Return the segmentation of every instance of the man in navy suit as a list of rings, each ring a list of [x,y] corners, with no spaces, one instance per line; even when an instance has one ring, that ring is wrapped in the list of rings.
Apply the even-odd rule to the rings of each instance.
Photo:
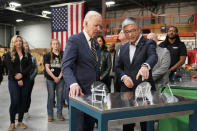
[[[151,71],[155,64],[157,63],[156,44],[153,40],[149,40],[143,37],[141,33],[141,31],[136,21],[128,18],[123,21],[122,25],[123,33],[124,31],[126,38],[130,41],[120,47],[119,57],[118,64],[116,67],[116,71],[118,75],[122,82],[121,89],[122,92],[131,91],[135,91],[136,88],[141,82],[146,81],[150,82],[151,86],[152,86],[152,90],[155,90],[155,86],[152,77]],[[134,124],[131,124],[127,125],[123,125],[123,131],[130,131],[134,130]],[[146,128],[145,123],[141,123],[141,125],[142,131],[146,130]]]
[[[62,69],[63,77],[67,86],[67,88],[69,92],[69,97],[75,97],[80,96],[87,95],[91,93],[91,84],[96,81],[99,80],[99,76],[100,56],[99,46],[95,38],[101,33],[102,23],[102,18],[100,14],[98,12],[94,11],[89,11],[86,15],[84,19],[84,30],[78,34],[71,36],[69,39],[66,47],[64,53],[62,65]],[[79,111],[78,111],[76,120],[77,122],[77,131],[93,131],[95,120],[91,117]]]

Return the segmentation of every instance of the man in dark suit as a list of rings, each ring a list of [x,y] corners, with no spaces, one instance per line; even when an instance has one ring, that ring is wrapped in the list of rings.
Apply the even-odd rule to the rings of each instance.
[[[99,80],[99,76],[100,56],[99,46],[95,38],[97,37],[100,32],[101,34],[102,22],[102,18],[100,14],[98,12],[94,11],[89,11],[86,15],[84,19],[84,30],[78,34],[76,35],[71,36],[68,41],[67,45],[65,49],[62,64],[62,69],[63,77],[67,86],[67,88],[69,92],[69,97],[75,97],[80,96],[87,95],[91,93],[91,84],[95,81]],[[95,120],[91,117],[79,111],[78,111],[76,120],[77,122],[77,131],[93,131]]]
[[[151,86],[154,91],[155,87],[154,82],[152,78],[151,70],[157,62],[156,45],[156,44],[153,40],[149,40],[143,37],[141,33],[141,31],[136,21],[128,18],[124,20],[122,24],[122,28],[124,32],[126,37],[126,38],[130,41],[120,47],[119,57],[118,64],[116,68],[117,73],[122,82],[121,89],[122,92],[131,91],[135,91],[136,88],[141,82],[146,81],[150,82]],[[134,124],[131,124],[127,125],[123,125],[123,131],[130,131],[134,130]],[[142,131],[146,130],[146,128],[145,123],[141,123],[141,125]]]

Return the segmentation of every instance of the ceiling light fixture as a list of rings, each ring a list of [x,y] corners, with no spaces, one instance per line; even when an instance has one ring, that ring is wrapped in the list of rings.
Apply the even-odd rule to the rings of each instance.
[[[109,7],[115,4],[115,1],[106,1],[106,6]]]
[[[50,14],[52,13],[50,11],[42,11],[42,16],[46,17],[49,13]]]
[[[21,19],[17,19],[16,22],[23,22],[25,20]]]
[[[15,10],[16,7],[20,7],[22,5],[20,3],[14,2],[10,2],[9,4],[9,8],[13,10]]]

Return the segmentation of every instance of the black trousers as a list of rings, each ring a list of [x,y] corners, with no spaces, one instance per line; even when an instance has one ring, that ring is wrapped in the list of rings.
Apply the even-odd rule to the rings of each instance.
[[[11,102],[9,110],[10,115],[10,119],[11,123],[15,123],[15,117],[16,113],[19,113],[19,116],[18,121],[21,122],[22,122],[25,109],[26,109],[27,98],[28,92],[28,86],[29,80],[25,80],[23,81],[23,85],[22,87],[18,86],[18,84],[16,80],[8,80],[8,85],[10,96]]]
[[[78,123],[76,124],[77,130],[75,131],[93,131],[95,123],[96,120],[92,117],[78,110],[77,109],[76,117],[77,117],[75,121]]]
[[[29,81],[28,92],[27,99],[27,103],[25,111],[25,113],[28,112],[31,104],[31,96],[34,84],[34,79]]]
[[[133,123],[131,124],[129,124],[123,125],[123,131],[134,131],[135,124]],[[146,131],[146,122],[140,122],[141,130],[142,131]]]

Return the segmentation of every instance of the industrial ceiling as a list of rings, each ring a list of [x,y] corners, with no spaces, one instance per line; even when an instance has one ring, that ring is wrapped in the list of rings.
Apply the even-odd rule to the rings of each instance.
[[[50,5],[54,5],[64,3],[74,2],[78,2],[82,0],[35,0],[0,0],[0,24],[15,25],[16,23],[16,19],[22,19],[25,21],[29,21],[38,20],[36,21],[50,20],[50,16],[49,14],[49,18],[45,18],[41,17],[43,9],[44,10],[49,10],[50,12]],[[153,12],[155,12],[158,4],[170,2],[195,1],[195,0],[148,0],[112,0],[115,1],[115,5],[105,9],[107,10],[105,11],[109,11],[133,8],[143,8]],[[86,10],[95,10],[100,12],[101,14],[102,10],[102,0],[86,0],[86,5],[85,3]],[[21,4],[21,6],[15,9],[18,11],[14,11],[6,8],[9,7],[9,3],[13,1]],[[104,0],[106,1],[108,0]]]

